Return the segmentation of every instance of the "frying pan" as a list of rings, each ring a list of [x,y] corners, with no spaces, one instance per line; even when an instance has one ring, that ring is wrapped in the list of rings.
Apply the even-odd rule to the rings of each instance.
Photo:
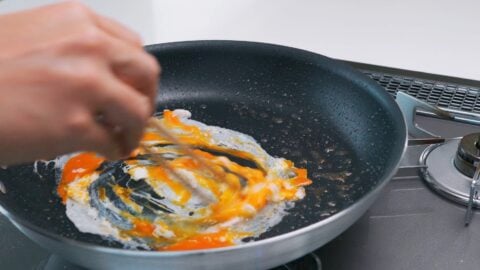
[[[122,249],[120,245],[95,235],[80,233],[65,215],[65,209],[55,192],[55,172],[53,163],[43,162],[10,167],[0,170],[0,180],[4,183],[7,192],[0,195],[1,210],[22,232],[42,246],[81,266],[96,269],[267,269],[295,259],[323,245],[345,230],[365,212],[395,172],[405,148],[407,135],[404,119],[395,101],[375,83],[349,67],[326,57],[298,49],[259,43],[228,41],[194,41],[147,46],[146,50],[155,56],[163,67],[157,110],[183,108],[192,111],[193,119],[246,133],[257,139],[268,153],[293,160],[298,167],[306,167],[314,184],[306,187],[306,197],[295,205],[281,223],[259,237],[243,245],[214,249],[177,252],[157,252]]]

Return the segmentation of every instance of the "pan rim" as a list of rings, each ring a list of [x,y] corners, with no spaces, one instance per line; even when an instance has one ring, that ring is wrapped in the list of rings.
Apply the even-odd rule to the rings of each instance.
[[[343,217],[354,211],[363,204],[361,202],[367,201],[377,194],[390,181],[397,171],[400,166],[400,162],[405,154],[408,144],[408,133],[406,120],[395,101],[391,99],[390,104],[402,119],[400,129],[404,131],[401,140],[403,140],[401,153],[392,161],[395,165],[388,171],[380,177],[377,186],[369,191],[355,203],[320,221],[287,233],[267,238],[238,245],[219,248],[178,251],[152,251],[134,250],[102,246],[82,241],[72,239],[47,231],[8,211],[0,200],[0,212],[4,215],[13,223],[17,226],[21,226],[26,228],[33,232],[53,240],[78,248],[98,252],[116,255],[143,257],[153,258],[186,256],[228,252],[243,249],[264,246],[283,241],[307,233]],[[372,81],[360,74],[352,68],[331,58],[309,51],[292,47],[267,43],[247,41],[231,40],[193,40],[189,41],[183,41],[153,44],[145,46],[146,51],[160,47],[166,48],[182,46],[215,45],[258,46],[265,48],[273,48],[283,50],[295,51],[306,55],[324,58],[325,60],[330,62],[334,65],[342,67],[345,71],[353,73],[356,77],[360,78],[362,82],[372,87],[380,89],[383,96],[389,95],[386,91]]]

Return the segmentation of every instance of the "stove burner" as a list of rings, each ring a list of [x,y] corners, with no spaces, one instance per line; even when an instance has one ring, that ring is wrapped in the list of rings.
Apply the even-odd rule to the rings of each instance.
[[[473,133],[475,134],[470,134],[463,137],[459,143],[457,153],[454,160],[454,164],[457,169],[462,173],[467,176],[472,178],[476,170],[476,165],[480,160],[480,133]]]
[[[467,176],[467,173],[461,172],[456,163],[457,155],[456,157],[457,149],[466,153],[465,149],[470,149],[468,143],[472,141],[473,147],[475,147],[475,142],[478,137],[470,138],[467,136],[462,139],[451,139],[442,144],[435,144],[427,147],[422,154],[419,163],[425,167],[420,169],[421,175],[428,185],[432,187],[436,191],[442,195],[454,201],[465,205],[469,205],[471,187],[472,185],[472,178]],[[480,208],[480,200],[477,196],[473,196],[472,205],[475,207]],[[462,142],[466,142],[467,147],[460,147]],[[473,157],[468,155],[464,155],[464,157]],[[467,137],[467,140],[463,140]]]

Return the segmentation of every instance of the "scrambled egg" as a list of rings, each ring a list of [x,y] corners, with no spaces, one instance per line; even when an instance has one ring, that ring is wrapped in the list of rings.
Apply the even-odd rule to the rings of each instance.
[[[305,169],[296,168],[292,162],[285,159],[272,157],[250,136],[235,131],[208,125],[190,119],[190,112],[183,110],[166,111],[154,120],[170,131],[183,143],[192,146],[194,153],[211,169],[207,170],[198,161],[185,154],[182,149],[157,133],[154,127],[147,127],[140,146],[129,159],[118,161],[108,161],[94,153],[78,153],[63,159],[59,164],[62,174],[57,191],[65,204],[67,215],[80,231],[100,235],[121,242],[127,247],[164,251],[169,250],[187,250],[222,247],[243,243],[241,239],[258,236],[280,222],[287,209],[293,206],[293,202],[306,196],[303,186],[311,184]],[[151,155],[161,155],[175,171],[174,173],[157,163]],[[247,160],[248,166],[239,160]],[[176,178],[175,174],[180,175],[183,180]]]

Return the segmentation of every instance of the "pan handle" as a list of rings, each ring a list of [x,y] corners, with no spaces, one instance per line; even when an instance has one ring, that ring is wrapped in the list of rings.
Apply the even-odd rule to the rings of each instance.
[[[441,119],[450,120],[455,120],[455,115],[449,112],[443,110],[438,107],[419,100],[403,92],[399,91],[396,96],[396,101],[400,108],[403,114],[407,124],[408,133],[413,137],[418,138],[427,138],[431,137],[436,138],[440,137],[418,126],[415,121],[416,116],[419,110],[420,110]]]
[[[445,141],[458,138],[444,138],[430,132],[418,126],[415,120],[417,114],[427,115],[446,120],[457,120],[455,115],[438,107],[419,100],[403,92],[399,91],[396,95],[396,101],[405,118],[409,136],[407,150],[402,160],[396,177],[409,177],[418,175],[418,169],[424,168],[425,166],[418,163],[421,154],[425,146],[440,143],[444,143]]]
[[[403,114],[405,119],[406,119],[409,135],[416,138],[440,138],[440,137],[418,126],[415,121],[416,115],[420,115],[459,122],[474,125],[480,125],[480,116],[475,113],[470,113],[466,112],[461,114],[457,112],[449,111],[449,109],[442,109],[438,107],[417,99],[403,92],[399,91],[396,95],[396,101]]]

